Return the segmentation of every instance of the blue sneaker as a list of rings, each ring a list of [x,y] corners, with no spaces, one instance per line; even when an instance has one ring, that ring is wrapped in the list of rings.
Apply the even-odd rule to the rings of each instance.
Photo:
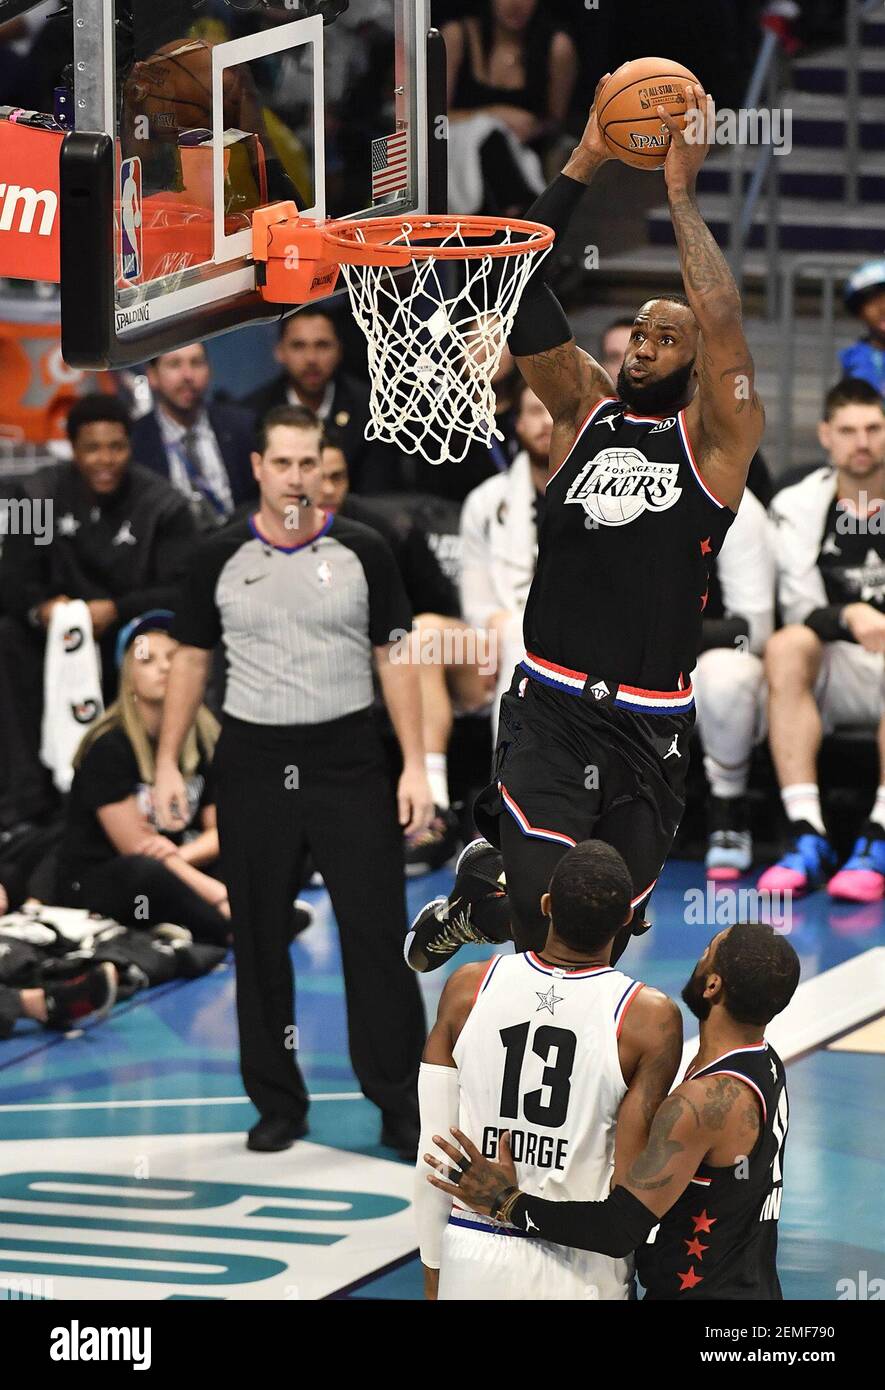
[[[830,880],[827,891],[833,898],[860,903],[879,902],[885,895],[885,837],[881,827],[869,822],[856,842],[850,857],[839,871]]]
[[[793,840],[790,849],[781,859],[762,874],[756,887],[761,891],[801,894],[815,890],[823,886],[834,872],[838,862],[835,850],[825,836],[821,836],[809,823],[800,821],[792,824]]]

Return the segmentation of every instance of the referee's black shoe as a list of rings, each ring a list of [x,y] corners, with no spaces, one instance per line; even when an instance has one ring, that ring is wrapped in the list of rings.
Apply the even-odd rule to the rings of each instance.
[[[262,1152],[278,1152],[290,1148],[297,1139],[305,1137],[310,1132],[306,1120],[294,1121],[286,1117],[274,1116],[264,1116],[248,1132],[246,1147],[251,1150]]]
[[[415,918],[405,939],[404,954],[407,964],[416,972],[425,973],[440,967],[465,944],[498,944],[511,939],[510,916],[501,853],[483,839],[476,839],[463,850],[457,862],[455,882],[448,898],[436,898],[424,906]]]

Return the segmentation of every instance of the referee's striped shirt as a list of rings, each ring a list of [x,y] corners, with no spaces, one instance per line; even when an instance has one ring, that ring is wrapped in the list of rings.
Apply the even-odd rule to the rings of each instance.
[[[183,644],[209,650],[222,640],[229,666],[224,711],[238,720],[259,725],[307,725],[326,722],[366,708],[373,702],[372,647],[385,645],[411,626],[411,610],[394,557],[386,541],[376,532],[356,522],[327,514],[321,528],[312,536],[287,547],[271,544],[260,532],[253,517],[206,537],[196,550],[179,601],[172,635]]]

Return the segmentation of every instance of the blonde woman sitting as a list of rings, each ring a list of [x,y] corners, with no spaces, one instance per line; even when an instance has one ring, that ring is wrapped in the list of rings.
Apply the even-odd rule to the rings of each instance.
[[[58,867],[58,898],[63,905],[87,908],[133,928],[171,922],[190,929],[195,941],[226,945],[230,931],[227,891],[218,874],[218,840],[215,809],[210,788],[210,771],[219,725],[207,707],[200,707],[183,749],[181,767],[187,792],[186,825],[180,833],[159,833],[154,822],[152,800],[156,738],[159,730],[171,658],[177,645],[168,634],[173,615],[167,610],[153,610],[132,621],[121,631],[116,648],[120,677],[118,698],[89,731],[77,752]]]

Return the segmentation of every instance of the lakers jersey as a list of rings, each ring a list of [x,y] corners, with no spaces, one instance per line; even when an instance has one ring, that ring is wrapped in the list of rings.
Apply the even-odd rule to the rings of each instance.
[[[695,461],[683,411],[668,417],[638,416],[622,401],[610,397],[598,402],[582,427],[569,454],[548,481],[536,572],[524,614],[525,668],[531,677],[560,689],[578,689],[589,678],[623,687],[625,708],[631,691],[636,693],[636,706],[671,709],[691,705],[690,684],[709,587],[710,569],[735,515],[704,480]],[[644,692],[670,693],[669,703],[643,697]]]
[[[497,1158],[500,1133],[509,1131],[518,1184],[524,1192],[557,1200],[602,1200],[608,1195],[614,1164],[615,1130],[619,1108],[627,1089],[619,1063],[618,1037],[623,1017],[643,985],[610,966],[568,972],[547,965],[537,954],[533,953],[493,958],[453,1052],[460,1083],[460,1128],[473,1138],[486,1157]],[[599,1299],[626,1298],[633,1263],[582,1251],[583,1276],[597,1287]],[[492,1231],[496,1224],[456,1205],[451,1223]],[[514,1244],[523,1233],[514,1231]]]

